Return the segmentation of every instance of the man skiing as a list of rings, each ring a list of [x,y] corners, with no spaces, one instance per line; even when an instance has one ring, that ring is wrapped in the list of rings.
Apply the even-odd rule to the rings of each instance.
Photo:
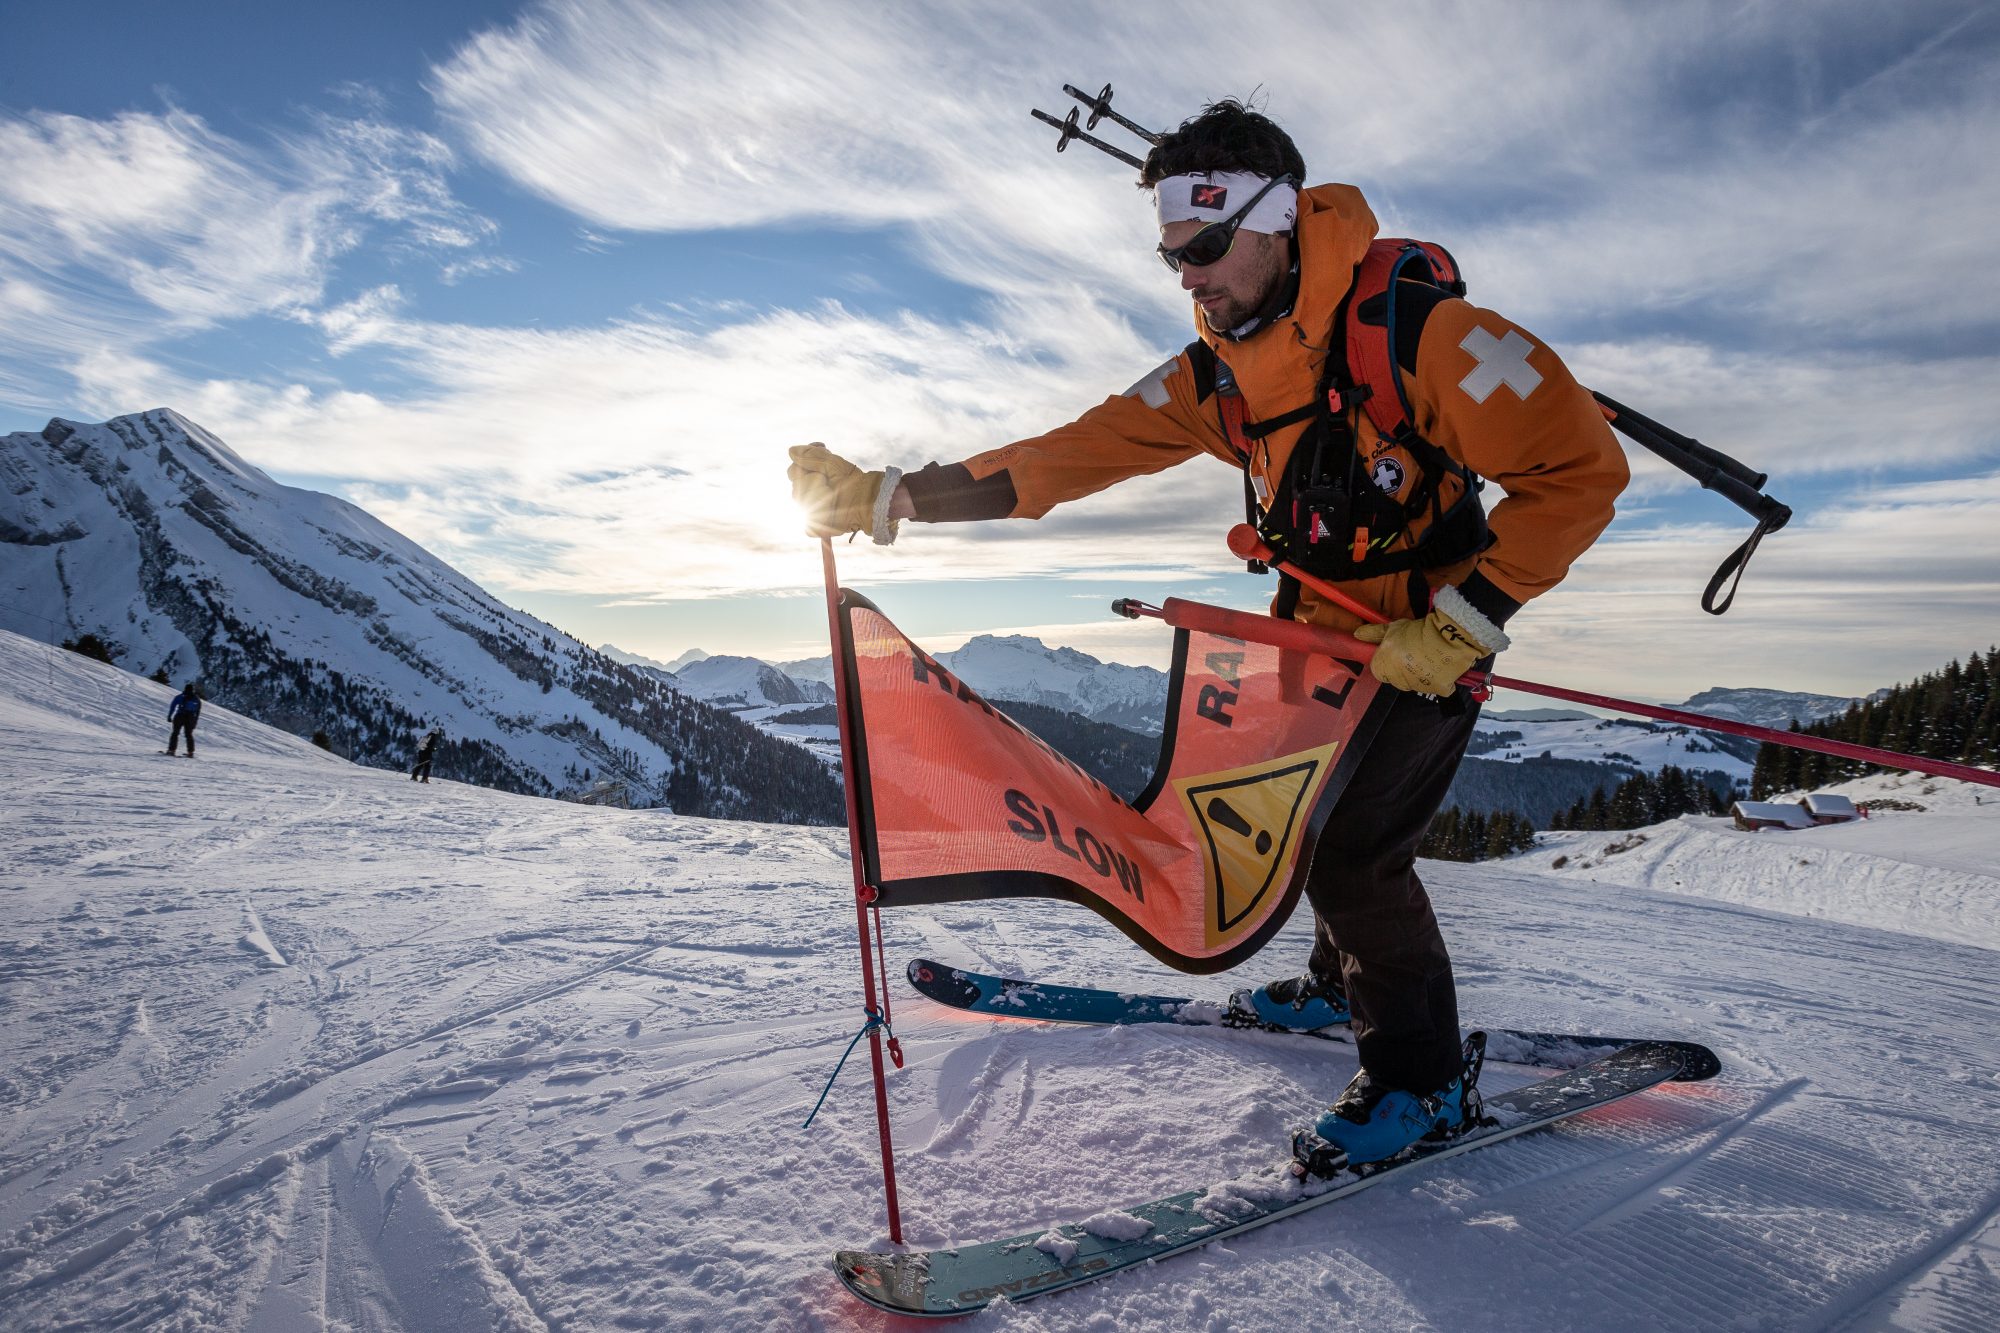
[[[1264,1020],[1306,1029],[1350,1019],[1362,1069],[1314,1128],[1355,1163],[1389,1158],[1422,1138],[1456,1133],[1469,1120],[1453,970],[1413,856],[1458,767],[1479,711],[1456,679],[1510,643],[1503,624],[1526,601],[1551,589],[1609,522],[1629,471],[1601,411],[1550,349],[1514,324],[1427,281],[1399,281],[1373,301],[1348,302],[1377,225],[1358,189],[1337,184],[1301,189],[1306,166],[1289,136],[1265,116],[1223,100],[1159,139],[1140,173],[1156,202],[1161,257],[1194,299],[1197,342],[1067,426],[947,465],[865,472],[816,443],[791,449],[790,481],[814,537],[864,531],[886,545],[903,519],[930,522],[1039,517],[1056,505],[1206,453],[1243,470],[1247,508],[1272,547],[1388,620],[1375,626],[1285,578],[1271,614],[1343,630],[1378,646],[1371,671],[1399,694],[1321,833],[1305,885],[1318,927],[1307,973],[1248,991],[1242,1001]],[[1364,382],[1346,362],[1346,320],[1386,327],[1400,384]],[[1407,395],[1409,428],[1384,433],[1361,408],[1370,392]],[[1507,494],[1487,517],[1477,498],[1482,478],[1497,481]]]
[[[435,751],[443,736],[442,727],[434,727],[420,742],[411,776],[413,780],[428,785]]]
[[[170,703],[168,715],[171,725],[168,755],[175,755],[181,738],[186,737],[186,757],[193,758],[195,751],[195,730],[202,704],[200,689],[196,682],[188,681]]]

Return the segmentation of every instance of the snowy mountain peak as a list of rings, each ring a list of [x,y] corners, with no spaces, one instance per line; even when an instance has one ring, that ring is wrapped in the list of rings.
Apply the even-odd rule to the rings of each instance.
[[[404,767],[417,735],[440,723],[448,734],[439,773],[544,796],[615,786],[619,802],[725,816],[823,820],[839,816],[840,792],[820,764],[795,746],[766,737],[680,693],[666,679],[611,661],[543,622],[505,606],[459,572],[346,500],[279,484],[205,430],[166,408],[92,424],[54,419],[40,432],[0,436],[0,549],[5,552],[0,625],[45,641],[92,632],[131,670],[200,677],[212,699],[301,736],[322,732],[335,751],[378,766]]]
[[[102,451],[107,458],[116,456],[114,451],[159,451],[163,466],[178,453],[195,453],[207,471],[221,473],[212,479],[227,479],[256,490],[277,486],[270,477],[236,453],[220,439],[172,409],[163,407],[113,418],[100,425],[52,417],[40,434],[51,445],[60,446],[75,441],[72,448]]]
[[[795,679],[774,666],[748,656],[706,655],[687,664],[673,674],[678,685],[691,696],[730,710],[825,703],[833,702],[834,695],[830,686],[815,681]]]

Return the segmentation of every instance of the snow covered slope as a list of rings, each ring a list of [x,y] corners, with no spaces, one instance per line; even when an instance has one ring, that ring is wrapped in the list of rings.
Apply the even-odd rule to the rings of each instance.
[[[808,1330],[899,1327],[848,1300],[826,1265],[835,1246],[880,1241],[883,1225],[865,1062],[847,1069],[810,1133],[798,1128],[861,1014],[844,834],[555,803],[358,767],[216,708],[194,762],[156,755],[166,691],[129,674],[6,637],[0,646],[0,1322],[7,1327]],[[1758,906],[1562,878],[1533,856],[1495,865],[1424,867],[1454,949],[1469,1019],[1693,1037],[1714,1045],[1727,1065],[1717,1082],[1660,1090],[1554,1131],[1427,1167],[1402,1184],[1100,1286],[976,1317],[963,1327],[1024,1330],[1984,1329],[2000,1306],[1999,939],[1967,912],[1877,926],[1809,916],[1816,902],[1774,894]],[[1345,1046],[1211,1031],[1065,1029],[971,1018],[924,1003],[898,983],[893,1018],[910,1063],[890,1078],[908,1239],[928,1247],[1075,1219],[1264,1163],[1354,1068]],[[1198,981],[1166,974],[1093,916],[1064,905],[1018,900],[887,912],[891,968],[913,954],[1118,987],[1221,990],[1304,962],[1303,920],[1238,975]],[[1992,825],[1951,824],[1927,854],[1959,864],[1993,854]],[[1743,838],[1742,877],[1779,883],[1798,842]],[[1490,1065],[1491,1087],[1525,1081],[1533,1071]],[[1930,811],[1898,813],[1917,849]]]
[[[611,660],[538,620],[505,606],[416,543],[336,497],[279,485],[197,425],[160,409],[92,426],[55,419],[43,431],[0,436],[0,624],[39,635],[95,632],[115,647],[120,664],[145,675],[162,666],[174,681],[199,676],[211,698],[304,736],[324,730],[336,750],[371,764],[406,767],[417,736],[435,722],[447,732],[437,770],[515,791],[550,794],[612,784],[628,803],[772,819],[831,819],[840,808],[837,786],[793,746],[768,739],[678,692],[664,678]]]
[[[1870,776],[1823,789],[1872,807],[1869,819],[1798,830],[1750,832],[1735,828],[1732,819],[1687,816],[1666,824],[1619,832],[1543,834],[1540,846],[1521,860],[1564,861],[1552,873],[1591,882],[1677,893],[1989,947],[2000,947],[2000,791],[1913,774]],[[1771,798],[1795,804],[1799,792]]]
[[[1747,783],[1751,775],[1756,743],[1675,724],[1636,719],[1581,717],[1552,720],[1501,720],[1482,716],[1473,752],[1491,760],[1522,762],[1542,757],[1612,763],[1630,771],[1656,772],[1670,764],[1689,770],[1713,770]]]

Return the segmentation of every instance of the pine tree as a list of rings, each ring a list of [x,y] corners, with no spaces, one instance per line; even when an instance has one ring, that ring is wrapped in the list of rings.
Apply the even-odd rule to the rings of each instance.
[[[1650,780],[1641,772],[1621,783],[1610,799],[1608,806],[1606,827],[1610,829],[1636,828],[1647,822],[1651,803],[1649,797]]]
[[[1676,766],[1668,765],[1662,771],[1659,779],[1655,823],[1695,812],[1695,793],[1686,773]]]
[[[93,633],[85,633],[75,638],[62,641],[61,647],[85,657],[108,664],[113,664],[113,655],[111,649],[100,637]]]

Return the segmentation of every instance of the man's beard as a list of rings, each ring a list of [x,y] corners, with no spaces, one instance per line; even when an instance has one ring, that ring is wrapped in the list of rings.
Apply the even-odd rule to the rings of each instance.
[[[1263,299],[1261,295],[1251,300],[1231,299],[1222,305],[1210,308],[1204,307],[1204,313],[1210,327],[1219,331],[1233,330],[1249,319],[1261,305]]]
[[[1212,308],[1203,306],[1204,316],[1210,328],[1219,332],[1228,332],[1237,329],[1257,315],[1276,297],[1278,288],[1285,280],[1290,268],[1290,253],[1288,247],[1277,249],[1266,256],[1268,269],[1248,296],[1226,296],[1223,304]]]

